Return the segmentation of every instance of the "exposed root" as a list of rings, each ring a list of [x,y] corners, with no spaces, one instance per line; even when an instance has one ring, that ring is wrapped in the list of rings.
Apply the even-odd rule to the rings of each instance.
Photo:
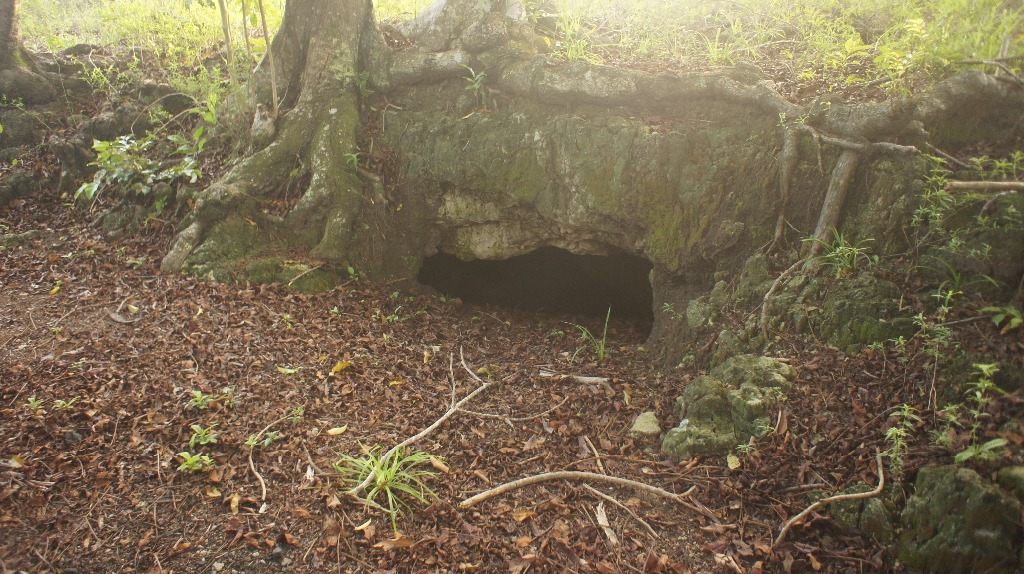
[[[877,486],[874,490],[865,493],[845,494],[837,495],[820,500],[812,504],[803,511],[786,522],[779,534],[773,542],[772,547],[777,547],[783,540],[791,528],[802,520],[812,512],[822,507],[835,502],[872,498],[879,495],[883,491],[885,483],[885,474],[882,462],[882,456],[880,451],[876,450],[876,461],[879,474],[879,482]]]
[[[767,250],[769,253],[782,242],[785,229],[785,213],[796,168],[799,158],[799,144],[798,131],[790,127],[786,127],[783,136],[783,146],[780,156],[780,200],[779,213],[773,239]]]
[[[654,486],[632,480],[589,472],[577,471],[560,471],[535,475],[506,483],[480,493],[462,501],[459,506],[466,508],[513,490],[538,483],[556,480],[575,480],[601,482],[608,483],[649,493],[678,503],[692,510],[701,514],[717,523],[718,519],[712,512],[702,505],[684,500],[696,489],[695,485],[682,494],[675,494]]]
[[[845,198],[856,172],[862,153],[857,149],[844,149],[839,158],[833,172],[812,238],[818,241],[811,241],[807,257],[815,257],[822,247],[822,242],[827,242],[832,230],[838,224]]]

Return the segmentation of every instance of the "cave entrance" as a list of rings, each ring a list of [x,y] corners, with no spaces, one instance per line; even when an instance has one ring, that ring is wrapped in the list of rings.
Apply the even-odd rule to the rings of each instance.
[[[532,252],[502,260],[485,260],[463,261],[451,255],[437,254],[426,258],[418,276],[419,283],[433,287],[447,296],[456,296],[467,302],[502,306],[524,310],[563,314],[591,315],[603,318],[611,306],[613,318],[641,321],[648,324],[653,323],[652,292],[649,276],[652,266],[648,260],[619,251],[608,255],[577,255],[556,247],[542,247]]]

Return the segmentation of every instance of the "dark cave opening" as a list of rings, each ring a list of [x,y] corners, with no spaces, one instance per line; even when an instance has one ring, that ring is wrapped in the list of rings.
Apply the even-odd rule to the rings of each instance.
[[[437,254],[426,258],[418,276],[418,282],[434,288],[448,296],[456,296],[467,302],[496,305],[523,310],[562,314],[590,315],[604,318],[610,306],[613,318],[641,321],[648,324],[653,322],[652,291],[649,276],[652,266],[646,259],[617,251],[609,255],[577,255],[556,247],[542,247],[532,252],[504,260],[485,260],[463,261],[451,255]]]

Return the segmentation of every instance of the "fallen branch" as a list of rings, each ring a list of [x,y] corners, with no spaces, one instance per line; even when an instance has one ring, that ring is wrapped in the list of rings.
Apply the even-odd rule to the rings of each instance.
[[[559,403],[555,406],[542,412],[529,416],[516,418],[492,413],[486,413],[462,409],[458,409],[463,413],[482,418],[489,418],[498,419],[509,423],[514,422],[524,422],[536,419],[542,417],[555,411],[563,406],[568,401],[570,397],[567,396]]]
[[[542,370],[539,372],[539,376],[546,378],[561,378],[568,379],[581,384],[600,384],[609,382],[609,378],[596,376],[570,375],[560,374]]]
[[[660,535],[644,520],[631,509],[623,504],[613,497],[602,492],[586,484],[581,485],[587,490],[596,496],[612,503],[625,511],[646,529],[654,538],[659,539]]]
[[[946,191],[962,191],[966,190],[1003,192],[1008,191],[1015,192],[1024,190],[1024,182],[1014,181],[949,181],[946,186]]]
[[[481,385],[454,404],[440,417],[436,421],[419,433],[406,439],[393,447],[380,458],[382,463],[387,460],[400,450],[426,437],[452,416],[461,410],[462,406],[494,383],[489,381],[485,382],[470,369],[466,363],[461,348],[460,357],[463,367],[470,376],[481,384]],[[344,494],[363,500],[359,495],[364,489],[376,479],[376,471],[372,470],[363,481]]]
[[[772,547],[777,547],[782,541],[790,529],[812,512],[826,505],[836,502],[871,498],[879,495],[884,488],[885,482],[885,475],[882,463],[882,457],[881,452],[876,449],[876,460],[879,473],[879,482],[876,488],[870,492],[837,495],[820,500],[812,504],[803,511],[786,522],[779,534],[774,541]]]
[[[554,480],[574,480],[603,482],[634,489],[649,493],[676,502],[717,522],[717,517],[709,510],[703,507],[684,500],[696,489],[695,485],[682,494],[676,494],[651,485],[623,478],[582,471],[561,471],[534,475],[503,484],[480,493],[462,501],[459,506],[464,509],[494,497],[526,486]]]

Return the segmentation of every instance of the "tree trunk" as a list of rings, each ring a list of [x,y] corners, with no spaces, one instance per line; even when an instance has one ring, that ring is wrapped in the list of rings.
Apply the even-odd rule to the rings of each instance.
[[[12,67],[17,60],[21,47],[21,41],[16,16],[18,0],[0,0],[0,70]]]
[[[23,46],[20,35],[17,19],[18,0],[0,0],[0,93],[9,99],[32,105],[48,103],[56,97],[56,91],[48,78],[39,68]]]

